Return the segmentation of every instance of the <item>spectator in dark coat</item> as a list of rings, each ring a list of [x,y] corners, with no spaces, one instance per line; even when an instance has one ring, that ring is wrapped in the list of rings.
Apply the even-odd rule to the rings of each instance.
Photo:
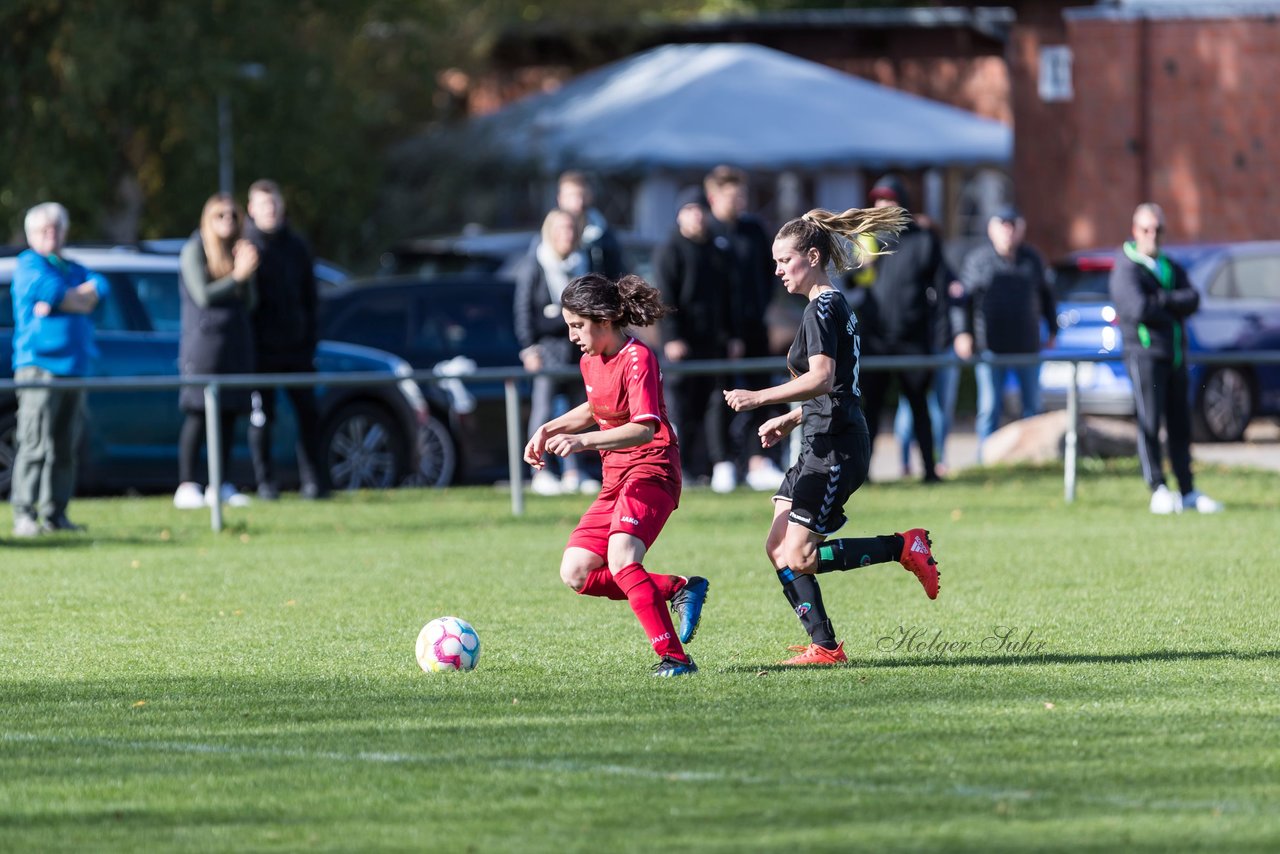
[[[256,274],[257,305],[252,317],[258,372],[263,373],[313,373],[315,352],[318,339],[317,300],[314,260],[307,244],[287,225],[285,202],[274,181],[260,180],[250,186],[245,237],[257,248],[260,261]],[[284,388],[294,410],[298,431],[296,450],[302,498],[322,498],[330,494],[327,473],[321,451],[320,422],[314,386]],[[259,496],[269,501],[279,497],[272,459],[272,433],[276,411],[276,388],[266,388],[254,391],[254,409],[250,417],[249,441]]]
[[[961,278],[968,303],[966,310],[955,313],[959,329],[955,352],[962,357],[993,355],[1035,354],[1041,350],[1041,321],[1048,326],[1047,346],[1052,347],[1056,334],[1056,303],[1043,260],[1037,251],[1023,242],[1026,224],[1016,209],[1009,205],[992,216],[988,224],[989,243],[968,253],[962,266]],[[1016,376],[1021,394],[1021,417],[1030,417],[1039,411],[1039,364],[1003,368],[980,360],[974,367],[978,393],[977,433],[979,462],[983,443],[999,426],[1003,389],[1008,372]]]
[[[180,251],[181,334],[179,348],[180,374],[186,376],[253,373],[256,363],[250,314],[255,301],[254,274],[260,261],[256,248],[240,236],[244,215],[228,194],[215,194],[204,204],[199,227]],[[198,386],[184,386],[180,393],[180,407],[185,414],[179,442],[179,484],[173,503],[180,509],[195,509],[217,500],[230,506],[244,506],[250,502],[229,480],[229,465],[237,417],[250,410],[250,393],[246,390],[223,390],[219,403],[221,438],[220,459],[223,482],[220,494],[201,489],[196,481],[197,457],[206,432],[204,389]]]
[[[662,351],[668,362],[679,363],[688,360],[725,360],[731,347],[732,260],[726,247],[715,240],[709,226],[710,215],[700,188],[691,188],[682,192],[677,200],[677,225],[655,252],[654,282],[666,304],[677,309],[658,321],[663,340]],[[729,456],[728,429],[729,414],[721,392],[726,379],[719,375],[691,375],[668,373],[664,378],[672,418],[681,444],[681,456],[686,469],[686,481],[710,473],[712,488],[719,492],[731,491],[736,484],[736,466]],[[741,341],[734,341],[735,348],[741,351]]]
[[[937,294],[944,292],[952,277],[943,257],[941,241],[934,231],[923,228],[912,218],[900,233],[878,248],[892,252],[875,258],[875,277],[871,295],[876,306],[878,328],[870,331],[862,346],[862,354],[920,356],[932,354],[936,348]],[[890,383],[896,379],[899,391],[909,404],[924,468],[924,482],[937,482],[932,427],[927,396],[933,375],[932,370],[918,368],[883,371],[864,371],[860,378],[863,405],[873,448],[883,405]],[[909,199],[900,181],[893,177],[887,177],[876,184],[870,195],[875,207],[896,206],[909,210]]]
[[[742,342],[740,351],[730,350],[730,358],[757,358],[771,355],[766,317],[777,285],[772,254],[772,239],[759,219],[748,213],[748,184],[745,172],[732,166],[722,165],[713,169],[704,179],[703,185],[712,215],[710,226],[715,239],[726,245],[733,261],[736,286],[733,298],[732,337]],[[737,457],[749,487],[759,491],[773,491],[781,485],[783,475],[772,457],[761,449],[758,440],[758,428],[767,419],[779,413],[779,408],[771,406],[734,415],[730,429]],[[749,389],[761,389],[773,385],[773,378],[764,372],[742,375],[736,384]]]
[[[1132,383],[1139,429],[1138,450],[1143,475],[1151,492],[1150,511],[1164,515],[1190,510],[1206,513],[1220,512],[1224,505],[1194,489],[1190,449],[1191,427],[1188,380],[1186,321],[1199,308],[1199,293],[1190,284],[1185,270],[1159,250],[1164,228],[1164,213],[1157,204],[1140,204],[1133,215],[1132,240],[1124,244],[1117,255],[1108,285],[1123,338],[1124,359]],[[1159,433],[1163,422],[1166,431],[1169,459],[1180,492],[1174,494],[1165,485]]]

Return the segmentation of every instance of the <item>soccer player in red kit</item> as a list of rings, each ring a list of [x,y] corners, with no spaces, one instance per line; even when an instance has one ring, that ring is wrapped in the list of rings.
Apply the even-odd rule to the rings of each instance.
[[[524,460],[536,469],[543,468],[545,452],[564,457],[590,448],[601,452],[603,488],[570,537],[559,568],[562,580],[580,594],[628,600],[660,660],[654,668],[657,677],[693,674],[698,668],[682,647],[696,634],[709,585],[705,578],[650,574],[641,563],[680,499],[681,467],[677,442],[666,410],[657,358],[651,349],[627,333],[628,326],[649,326],[669,311],[657,290],[637,276],[625,276],[615,282],[597,273],[571,280],[559,299],[571,341],[583,351],[580,365],[587,394],[587,402],[537,428],[525,448]],[[665,603],[681,622],[678,632]]]

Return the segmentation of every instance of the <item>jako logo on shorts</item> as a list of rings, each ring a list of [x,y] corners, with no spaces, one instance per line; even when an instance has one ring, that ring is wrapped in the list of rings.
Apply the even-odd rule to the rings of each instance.
[[[639,526],[639,521],[637,518],[629,516],[622,516],[621,521],[635,526]]]
[[[803,602],[794,609],[797,616],[802,617],[810,611],[812,606],[810,602]]]

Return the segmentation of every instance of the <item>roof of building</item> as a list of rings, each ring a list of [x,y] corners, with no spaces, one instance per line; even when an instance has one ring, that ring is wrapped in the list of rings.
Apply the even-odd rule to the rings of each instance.
[[[1254,17],[1269,17],[1280,15],[1280,3],[1275,0],[1101,0],[1096,5],[1065,9],[1063,13],[1067,19],[1097,19],[1120,20],[1155,19],[1190,19]]]
[[[948,105],[885,87],[808,60],[753,44],[700,44],[662,46],[574,78],[555,92],[527,97],[471,124],[507,152],[531,155],[549,172],[572,166],[612,171],[705,168],[725,161],[750,169],[845,167],[902,168],[951,164],[1005,163],[1011,155],[1012,133],[1006,125]]]

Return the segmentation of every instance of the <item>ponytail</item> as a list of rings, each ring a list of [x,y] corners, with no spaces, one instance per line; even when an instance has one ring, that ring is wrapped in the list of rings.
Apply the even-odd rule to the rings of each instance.
[[[580,316],[599,322],[611,322],[618,328],[630,326],[650,326],[673,309],[662,303],[660,292],[637,275],[626,275],[615,282],[600,274],[592,273],[573,279],[560,297],[562,307]]]
[[[868,234],[898,234],[909,223],[909,216],[903,208],[894,206],[872,208],[850,209],[838,214],[824,209],[816,209],[786,223],[777,234],[778,239],[791,239],[796,250],[803,254],[814,248],[819,251],[820,263],[825,267],[827,263],[832,263],[838,272],[863,266],[870,258],[890,252],[874,249],[859,237]]]

